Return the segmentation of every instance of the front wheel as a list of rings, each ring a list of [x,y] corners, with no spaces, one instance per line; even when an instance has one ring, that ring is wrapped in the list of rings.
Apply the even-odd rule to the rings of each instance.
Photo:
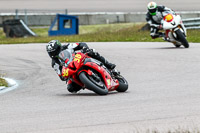
[[[91,90],[100,95],[104,95],[108,94],[108,90],[103,81],[95,79],[95,78],[89,75],[85,72],[81,72],[79,76],[79,78],[81,81],[85,86],[87,88],[90,90]]]
[[[115,78],[119,81],[119,85],[117,89],[115,90],[119,92],[123,92],[127,91],[128,87],[128,83],[127,80],[122,76],[120,75]]]
[[[177,31],[174,32],[176,32],[178,41],[180,41],[185,48],[189,48],[189,44],[184,35],[180,30],[179,28]]]

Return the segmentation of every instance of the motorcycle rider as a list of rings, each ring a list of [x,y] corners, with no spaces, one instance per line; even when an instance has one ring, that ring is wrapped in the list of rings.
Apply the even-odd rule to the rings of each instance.
[[[67,87],[68,91],[73,93],[79,91],[81,88],[82,87],[78,85],[70,80],[66,79],[67,78],[62,77],[62,64],[58,58],[59,53],[64,50],[67,49],[71,49],[69,50],[73,52],[71,54],[78,50],[82,50],[84,52],[88,52],[88,54],[89,56],[98,60],[102,62],[107,68],[112,70],[113,69],[117,66],[116,65],[109,62],[106,59],[93,49],[89,49],[88,45],[87,44],[82,42],[80,43],[70,43],[63,45],[61,44],[59,40],[51,40],[46,46],[46,50],[51,58],[52,60],[52,66],[53,68],[56,72],[62,81],[67,81],[65,82],[69,85]]]
[[[146,20],[150,26],[150,35],[152,38],[153,39],[160,37],[163,37],[164,40],[169,41],[169,38],[165,37],[165,34],[161,32],[158,32],[158,31],[163,29],[161,22],[161,21],[163,18],[163,13],[166,12],[175,12],[169,8],[168,8],[164,6],[159,5],[159,7],[155,2],[151,2],[147,4],[148,11],[146,15]]]

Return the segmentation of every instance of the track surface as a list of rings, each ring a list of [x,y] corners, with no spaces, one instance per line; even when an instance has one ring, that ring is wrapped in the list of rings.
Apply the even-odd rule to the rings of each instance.
[[[68,132],[73,133],[95,132],[100,133],[123,133],[121,132],[131,133],[134,131],[145,131],[148,129],[152,130],[156,128],[160,131],[164,130],[181,128],[185,129],[189,128],[194,129],[199,126],[200,120],[200,70],[200,58],[199,54],[200,48],[200,44],[189,44],[192,46],[188,49],[180,48],[174,48],[172,44],[166,43],[146,43],[128,42],[124,43],[115,42],[111,43],[88,43],[91,48],[94,48],[109,60],[117,64],[117,67],[127,79],[129,83],[129,90],[125,93],[119,93],[113,92],[105,96],[99,96],[89,91],[84,90],[76,94],[70,94],[66,89],[65,83],[61,81],[51,67],[50,59],[45,51],[45,44],[9,45],[0,45],[0,72],[5,72],[7,77],[15,79],[20,84],[17,89],[0,95],[0,133],[25,133],[29,132],[44,133]]]
[[[150,0],[0,0],[0,9],[51,9],[68,9],[69,12],[137,12],[146,11],[148,2],[150,2]],[[196,0],[153,0],[159,4],[164,5],[173,9],[176,11],[199,11],[200,0]]]

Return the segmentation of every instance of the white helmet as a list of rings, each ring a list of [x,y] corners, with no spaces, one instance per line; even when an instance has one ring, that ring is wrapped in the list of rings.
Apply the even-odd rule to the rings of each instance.
[[[155,2],[151,2],[149,3],[148,3],[147,7],[150,14],[151,15],[156,15],[157,8],[157,4]]]

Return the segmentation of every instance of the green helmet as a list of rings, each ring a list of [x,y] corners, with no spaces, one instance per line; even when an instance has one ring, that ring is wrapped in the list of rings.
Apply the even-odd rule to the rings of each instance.
[[[148,3],[147,7],[150,14],[151,15],[156,15],[157,8],[157,4],[155,2],[151,2],[149,3]]]

